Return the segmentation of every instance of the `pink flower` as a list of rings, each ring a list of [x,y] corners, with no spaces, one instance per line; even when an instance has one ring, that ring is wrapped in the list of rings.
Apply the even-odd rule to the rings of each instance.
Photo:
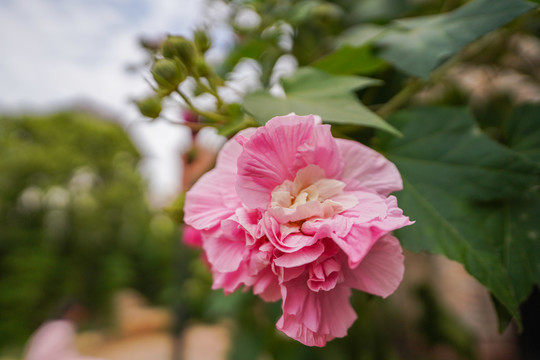
[[[404,270],[402,250],[398,240],[389,233],[411,223],[397,206],[397,200],[388,193],[402,189],[401,177],[395,166],[375,151],[356,142],[332,137],[329,125],[322,125],[318,116],[299,116],[293,115],[272,118],[264,127],[247,129],[225,144],[218,157],[216,167],[201,178],[186,195],[185,222],[201,232],[205,251],[213,274],[213,288],[230,293],[244,286],[267,301],[282,299],[283,314],[276,326],[287,335],[307,345],[322,346],[335,337],[344,337],[357,316],[350,304],[351,288],[384,297],[393,293],[402,279]]]
[[[182,237],[183,243],[191,247],[193,247],[197,248],[202,247],[202,236],[200,231],[190,226],[185,226],[183,231],[183,235]]]

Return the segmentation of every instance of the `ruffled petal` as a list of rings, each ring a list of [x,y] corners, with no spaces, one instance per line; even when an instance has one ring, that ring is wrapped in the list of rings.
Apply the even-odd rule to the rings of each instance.
[[[305,247],[295,252],[291,253],[286,253],[282,255],[274,260],[274,265],[288,268],[295,267],[310,263],[318,259],[323,253],[325,249],[324,245],[320,242],[308,247]]]
[[[378,238],[394,230],[410,225],[414,224],[414,221],[410,221],[409,217],[403,215],[403,210],[398,207],[397,203],[397,199],[393,196],[389,196],[385,201],[388,210],[386,216],[374,220],[370,222],[371,230],[373,236]]]
[[[353,225],[350,232],[345,236],[339,236],[335,234],[331,236],[335,243],[347,254],[349,267],[356,267],[368,253],[377,239],[373,237],[369,227]]]
[[[243,150],[238,159],[238,177],[236,185],[237,192],[244,204],[250,208],[266,208],[271,198],[271,192],[285,180],[294,178],[293,168],[298,148],[311,137],[316,120],[313,116],[302,116],[291,115],[287,116],[276,117],[267,122],[266,126],[259,128],[244,145]]]
[[[310,138],[299,147],[294,166],[295,169],[300,169],[310,165],[316,165],[323,169],[327,178],[337,179],[344,169],[344,162],[341,155],[340,149],[335,139],[332,135],[330,129],[330,125],[319,125],[314,128]]]
[[[223,168],[232,173],[236,175],[237,169],[237,164],[238,158],[242,151],[243,147],[238,140],[240,138],[247,140],[256,132],[257,128],[249,128],[241,131],[232,139],[226,142],[220,151],[217,157],[216,163],[216,167]]]
[[[313,245],[318,240],[311,236],[307,236],[303,233],[299,231],[299,226],[292,224],[281,224],[272,216],[266,213],[262,220],[261,225],[267,239],[274,247],[280,251],[288,253],[295,252],[305,247]]]
[[[338,286],[329,291],[313,292],[306,287],[306,277],[300,277],[282,285],[283,313],[277,324],[277,328],[289,336],[309,346],[323,346],[333,338],[346,336],[348,329],[356,319],[356,314],[350,304],[349,299],[351,292],[349,287]]]
[[[270,267],[267,267],[259,273],[254,281],[253,288],[253,293],[260,296],[264,300],[268,302],[278,301],[281,297],[280,287],[277,276],[273,273]]]
[[[379,202],[374,202],[370,206],[368,201],[360,201],[357,206],[329,219],[318,219],[306,221],[302,226],[301,230],[303,234],[311,236],[316,240],[324,238],[331,238],[349,258],[349,268],[355,268],[368,253],[373,245],[379,238],[388,233],[399,228],[412,224],[408,217],[404,216],[401,209],[397,208],[397,202],[395,197],[391,196],[386,199],[379,198]]]
[[[331,238],[334,242],[349,258],[349,266],[353,267],[357,266],[376,240],[371,233],[369,226],[363,226],[356,223],[355,219],[337,215],[331,219],[305,222],[301,229],[304,233],[312,235],[314,239],[318,239]]]
[[[366,188],[371,189],[383,195],[387,195],[392,192],[402,190],[403,186],[401,177],[395,165],[373,149],[354,141],[343,139],[335,139],[341,151],[341,155],[344,160],[344,169],[341,175],[341,179],[354,179],[358,181]]]
[[[212,289],[214,290],[219,289],[223,289],[225,294],[230,294],[237,290],[241,286],[245,284],[250,281],[250,278],[247,267],[243,262],[236,271],[228,272],[220,272],[212,268],[212,276],[213,280]]]
[[[191,247],[200,248],[202,247],[202,243],[203,243],[201,231],[198,230],[188,225],[185,225],[182,234],[182,239],[183,243]]]
[[[205,230],[210,229],[218,224],[222,220],[229,217],[237,208],[241,207],[241,202],[239,197],[237,196],[235,188],[238,157],[242,151],[242,146],[232,139],[228,141],[221,150],[218,156],[215,168],[202,176],[192,188],[186,193],[185,212],[184,221],[195,228],[201,230]],[[247,138],[251,137],[256,130],[253,128],[242,130],[237,136],[241,136]]]
[[[237,270],[249,251],[246,247],[245,240],[245,235],[238,231],[232,234],[228,232],[226,234],[219,230],[209,235],[205,234],[203,244],[203,248],[213,269],[220,272],[229,272]]]
[[[349,208],[340,215],[351,218],[354,218],[356,223],[365,223],[377,218],[383,218],[387,215],[389,207],[387,200],[378,194],[366,191],[345,192],[345,194],[349,196],[353,195],[356,200],[356,204],[351,208]]]
[[[234,195],[234,176],[228,172],[221,169],[216,168],[201,177],[193,187],[186,193],[185,210],[184,220],[186,224],[190,225],[199,230],[208,230],[219,224],[222,220],[230,217],[241,204],[240,199]],[[223,193],[229,193],[226,198]]]
[[[285,224],[302,220],[312,217],[323,217],[325,213],[323,204],[318,201],[310,201],[300,205],[295,208],[273,207],[268,210],[268,213],[274,218],[281,224]]]
[[[242,207],[236,210],[235,214],[236,216],[236,220],[241,227],[245,229],[245,231],[251,236],[248,240],[247,245],[251,245],[258,239],[264,235],[264,233],[259,223],[261,217],[261,213],[257,210],[248,210]]]
[[[389,234],[379,239],[373,246],[357,267],[353,269],[344,269],[345,280],[344,284],[365,292],[385,298],[393,293],[402,281],[404,272],[404,258],[401,247],[398,240],[393,236]]]

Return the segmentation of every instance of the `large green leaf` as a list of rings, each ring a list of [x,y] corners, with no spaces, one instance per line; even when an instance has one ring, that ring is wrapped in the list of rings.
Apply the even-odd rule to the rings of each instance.
[[[525,155],[540,164],[540,104],[528,104],[516,108],[508,122],[505,131],[508,145],[515,150]]]
[[[506,202],[500,209],[502,222],[504,227],[507,263],[513,265],[508,269],[512,280],[516,285],[518,299],[523,300],[528,294],[531,284],[540,284],[540,225],[538,221],[540,217],[540,192],[538,186],[533,189],[517,197]],[[506,139],[509,146],[539,164],[540,164],[540,104],[528,104],[516,108],[507,123],[506,131]]]
[[[537,6],[527,1],[519,0],[475,0],[449,13],[439,15],[420,17],[395,21],[393,29],[376,41],[376,45],[380,48],[380,56],[392,63],[398,68],[407,73],[427,79],[431,71],[440,65],[466,45],[483,35],[504,25],[520,15],[532,9]]]
[[[448,108],[425,108],[399,112],[392,117],[392,124],[399,129],[406,129],[407,133],[403,138],[393,139],[386,145],[392,160],[399,164],[401,170],[406,173],[411,183],[416,184],[426,183],[444,189],[450,189],[454,194],[480,201],[496,200],[519,194],[524,190],[538,183],[540,176],[540,168],[528,158],[493,141],[483,134],[468,111],[464,109]]]
[[[361,0],[353,3],[355,4],[352,10],[352,16],[353,18],[363,22],[370,21],[382,21],[391,19],[399,16],[411,8],[410,1],[404,0]]]
[[[249,94],[244,99],[244,108],[252,114],[259,123],[263,124],[274,116],[283,115],[293,112],[299,115],[314,114],[319,115],[327,123],[361,125],[378,128],[394,134],[400,134],[395,129],[377,115],[365,107],[356,99],[353,90],[379,84],[380,80],[354,76],[342,76],[332,75],[321,70],[307,67],[298,70],[295,75],[281,82],[286,95],[285,97],[275,97],[265,90]]]
[[[401,206],[411,218],[417,221],[416,225],[400,230],[398,234],[404,246],[414,251],[426,250],[433,253],[438,253],[463,264],[469,273],[485,285],[519,322],[519,303],[525,299],[534,283],[538,283],[540,278],[540,225],[534,221],[540,217],[540,203],[538,194],[533,188],[540,183],[537,165],[525,157],[492,141],[481,133],[466,110],[446,108],[425,108],[396,113],[389,121],[404,133],[402,138],[383,137],[381,144],[388,158],[398,166],[404,181],[404,190],[397,194]]]
[[[346,75],[352,74],[361,75],[370,75],[388,66],[387,62],[374,55],[373,47],[371,44],[374,38],[382,33],[385,29],[384,27],[372,24],[361,24],[350,28],[343,32],[336,40],[337,49],[332,53],[314,62],[311,66],[333,74]]]
[[[367,75],[372,74],[387,66],[386,62],[372,54],[371,46],[367,45],[359,47],[355,47],[348,45],[344,45],[343,47],[312,64],[315,67],[333,74],[342,74],[346,75],[350,74]]]

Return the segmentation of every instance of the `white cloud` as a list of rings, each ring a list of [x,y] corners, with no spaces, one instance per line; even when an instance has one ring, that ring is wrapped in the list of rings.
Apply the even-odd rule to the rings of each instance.
[[[0,62],[0,110],[48,109],[68,104],[73,101],[87,99],[106,108],[128,123],[127,128],[149,158],[145,167],[151,179],[152,190],[159,195],[167,194],[178,189],[180,170],[179,150],[185,140],[185,133],[178,127],[162,123],[144,124],[132,124],[139,116],[128,99],[141,96],[150,90],[141,77],[125,71],[126,66],[143,61],[143,53],[139,48],[137,40],[140,35],[159,36],[166,33],[187,34],[199,24],[207,22],[222,22],[224,11],[209,7],[207,0],[118,0],[111,1],[60,0],[0,0],[0,47],[3,51]]]

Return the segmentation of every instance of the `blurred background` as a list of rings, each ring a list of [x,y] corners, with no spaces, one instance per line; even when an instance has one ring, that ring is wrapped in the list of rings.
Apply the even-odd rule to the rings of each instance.
[[[406,277],[398,292],[385,302],[357,292],[352,299],[359,317],[346,338],[334,340],[324,349],[310,349],[281,335],[275,328],[281,304],[267,304],[244,291],[227,296],[220,291],[210,291],[211,277],[198,249],[181,244],[181,191],[212,165],[214,157],[224,139],[209,131],[198,132],[171,122],[191,121],[179,102],[164,103],[162,114],[173,121],[155,121],[142,117],[134,101],[149,92],[149,56],[168,33],[191,38],[195,29],[204,29],[213,43],[204,58],[226,75],[233,92],[222,96],[234,100],[243,93],[266,86],[279,93],[279,78],[333,51],[335,35],[358,23],[384,24],[399,16],[431,14],[454,9],[467,1],[409,0],[317,1],[105,0],[0,0],[0,109],[0,359],[22,359],[24,347],[33,332],[56,313],[60,305],[75,298],[89,314],[80,324],[76,343],[80,353],[110,359],[405,359],[513,359],[519,356],[520,339],[513,324],[500,335],[488,292],[457,264],[434,255],[406,253]],[[469,51],[469,61],[457,65],[446,81],[417,95],[415,102],[471,105],[486,131],[497,131],[492,114],[506,112],[505,104],[540,100],[540,44],[538,36],[508,36],[503,32],[490,35]],[[396,88],[404,76],[373,62],[369,67]],[[279,25],[278,36],[261,37],[255,30],[277,6],[269,27]],[[194,96],[193,102],[201,109],[212,108],[211,98]],[[376,103],[389,94],[366,93]],[[189,157],[196,148],[198,162]],[[295,13],[283,12],[294,5]]]

